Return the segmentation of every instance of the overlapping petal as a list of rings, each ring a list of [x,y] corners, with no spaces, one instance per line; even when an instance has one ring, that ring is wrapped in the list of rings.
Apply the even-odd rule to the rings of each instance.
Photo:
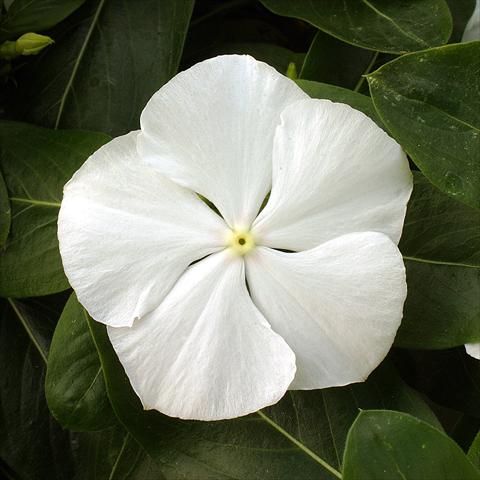
[[[62,258],[66,274],[80,301],[95,320],[114,326],[125,326],[157,307],[179,277],[191,262],[222,248],[227,227],[221,218],[206,206],[195,194],[180,187],[140,160],[136,150],[137,133],[133,132],[108,143],[91,156],[65,187],[58,223],[58,233]]]
[[[398,144],[364,114],[346,105],[323,100],[310,100],[298,102],[287,107],[281,116],[281,123],[275,135],[273,151],[273,186],[269,201],[254,223],[254,232],[260,244],[270,247],[297,251],[313,248],[321,243],[344,234],[361,231],[377,231],[387,234],[395,243],[400,239],[407,203],[412,190],[412,178],[406,157]]]
[[[231,227],[250,227],[271,185],[272,161],[272,140],[282,111],[288,104],[308,97],[291,81],[266,64],[247,56],[231,55],[217,57],[204,61],[177,75],[157,92],[148,103],[141,116],[142,133],[139,139],[139,152],[159,170],[180,184],[194,190],[213,202]]]
[[[295,374],[295,356],[282,338],[274,332],[250,299],[245,283],[243,260],[226,250],[210,256],[191,266],[180,279],[159,307],[129,328],[108,327],[108,334],[134,389],[147,409],[156,409],[168,415],[188,419],[212,420],[236,417],[250,413],[278,401],[286,391]]]
[[[402,317],[402,309],[406,294],[405,271],[401,255],[393,242],[382,233],[364,232],[345,235],[325,243],[314,249],[298,253],[285,253],[260,246],[246,258],[247,278],[254,303],[265,316],[275,331],[283,337],[296,355],[297,373],[290,389],[312,389],[343,385],[364,380],[381,361],[391,347]]]

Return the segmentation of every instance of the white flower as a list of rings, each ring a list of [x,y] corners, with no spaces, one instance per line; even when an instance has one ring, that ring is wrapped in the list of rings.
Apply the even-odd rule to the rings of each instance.
[[[292,82],[267,65],[247,56],[231,55],[209,59],[176,76],[150,99],[141,116],[141,130],[115,139],[95,152],[66,185],[59,218],[59,240],[65,271],[79,299],[93,318],[108,325],[108,335],[144,408],[187,419],[215,420],[245,415],[278,401],[288,389],[312,389],[343,385],[364,380],[387,354],[401,320],[406,288],[403,260],[397,248],[412,183],[408,162],[399,145],[366,116],[346,105],[311,99]],[[198,193],[217,206],[222,218],[199,199]],[[271,195],[265,208],[259,211],[270,189]]]

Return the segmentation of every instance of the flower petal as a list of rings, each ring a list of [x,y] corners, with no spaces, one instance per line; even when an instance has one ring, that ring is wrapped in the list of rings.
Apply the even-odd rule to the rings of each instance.
[[[365,115],[347,105],[328,101],[311,99],[298,102],[286,108],[281,117],[281,123],[275,135],[273,157],[273,185],[269,202],[254,223],[254,231],[258,244],[297,251],[313,248],[323,242],[344,234],[359,231],[378,231],[386,234],[397,244],[400,237],[406,210],[406,206],[412,190],[412,177],[406,157],[398,144]]]
[[[94,319],[110,325],[119,326],[131,325],[135,318],[141,317],[158,306],[178,278],[191,262],[221,249],[227,228],[224,222],[193,193],[171,182],[138,158],[136,151],[136,131],[109,142],[92,155],[65,186],[58,222],[58,232],[61,256],[66,274],[80,301]]]
[[[286,391],[295,374],[295,356],[281,337],[275,333],[253,304],[246,290],[243,261],[226,250],[202,260],[189,268],[173,288],[160,307],[129,328],[108,328],[109,337],[134,388],[146,409],[156,409],[167,415],[187,419],[210,420],[226,419],[248,414],[278,401]]]
[[[142,133],[139,139],[139,152],[156,167],[175,181],[199,193],[212,201],[232,228],[245,228],[250,226],[271,186],[272,153],[273,137],[283,109],[292,102],[308,97],[296,84],[279,73],[273,68],[248,56],[226,55],[204,61],[177,75],[157,92],[148,103],[141,116]]]
[[[295,353],[297,362],[297,373],[290,389],[311,389],[345,385],[354,382],[363,381],[381,361],[390,349],[402,317],[402,309],[406,294],[405,270],[400,252],[390,239],[383,234],[371,232],[364,232],[345,235],[325,243],[314,249],[298,253],[284,253],[260,246],[246,258],[247,278],[254,303],[265,316],[275,331],[282,336]]]
[[[465,344],[465,348],[467,353],[468,354],[474,358],[480,360],[480,343],[472,343],[468,344]]]

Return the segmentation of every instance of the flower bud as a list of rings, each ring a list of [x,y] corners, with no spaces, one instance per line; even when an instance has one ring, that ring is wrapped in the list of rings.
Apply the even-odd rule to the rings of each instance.
[[[19,56],[35,55],[41,52],[46,47],[55,42],[49,37],[31,32],[23,35],[15,41],[7,41],[0,45],[0,58],[10,60]]]

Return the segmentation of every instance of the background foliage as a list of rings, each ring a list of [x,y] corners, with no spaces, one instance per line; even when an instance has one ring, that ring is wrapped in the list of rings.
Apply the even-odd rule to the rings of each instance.
[[[0,477],[17,480],[70,479],[82,480],[219,479],[480,479],[480,362],[466,354],[463,345],[480,341],[480,42],[458,43],[474,8],[474,0],[344,0],[196,0],[3,0],[0,21],[0,42],[13,41],[26,32],[49,34],[56,42],[37,56],[0,61],[0,326]],[[277,405],[241,419],[217,422],[186,422],[142,409],[109,342],[103,326],[91,320],[71,292],[60,261],[55,227],[64,184],[93,151],[113,137],[138,128],[139,115],[148,98],[177,72],[201,60],[223,53],[247,53],[292,76],[310,96],[347,103],[369,115],[404,147],[410,158],[415,182],[400,245],[407,267],[408,294],[403,321],[391,353],[365,383],[309,392],[289,392]]]

